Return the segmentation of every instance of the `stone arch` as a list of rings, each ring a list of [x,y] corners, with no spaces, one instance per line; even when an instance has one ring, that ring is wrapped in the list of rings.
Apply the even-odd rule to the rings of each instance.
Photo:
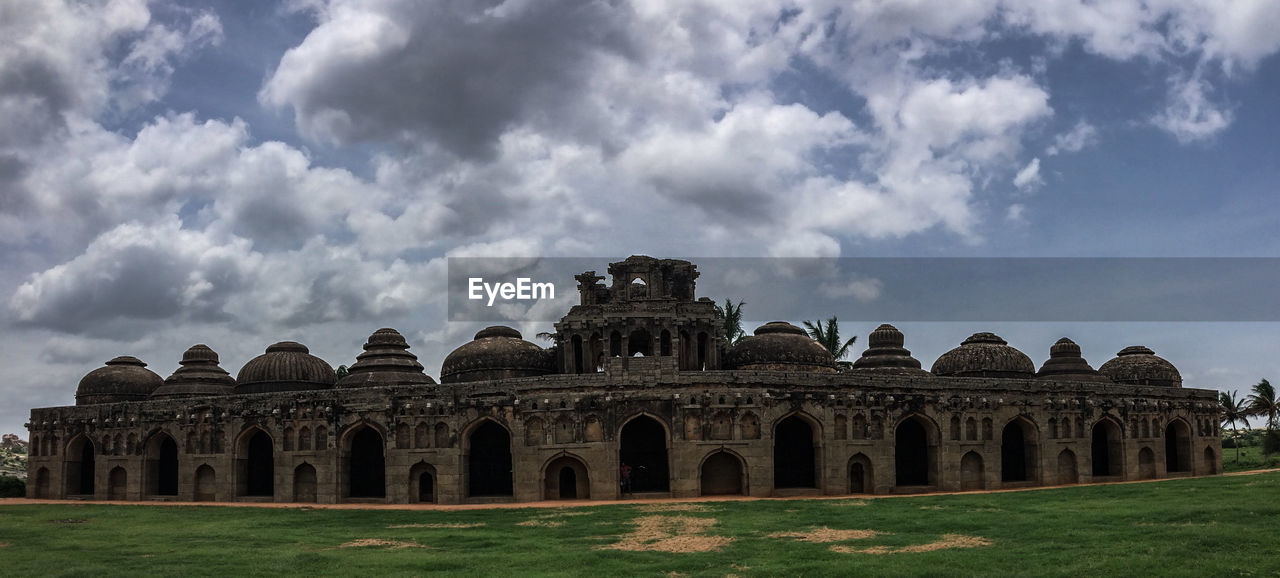
[[[972,417],[968,417],[965,423],[966,441],[978,441],[978,423],[976,419]]]
[[[668,492],[670,487],[669,449],[671,437],[669,426],[663,420],[646,412],[634,415],[625,421],[619,430],[619,464],[631,466],[631,492]]]
[[[117,433],[114,437],[113,451],[111,455],[121,455],[122,451],[124,439],[123,434]],[[123,452],[127,455],[128,451]]]
[[[525,421],[525,446],[538,446],[543,444],[545,440],[544,425],[544,421],[538,417],[533,417]]]
[[[583,342],[582,336],[576,334],[571,336],[570,341],[570,348],[573,359],[573,371],[576,375],[584,373],[585,366]]]
[[[1204,461],[1207,473],[1212,475],[1220,473],[1220,460],[1217,456],[1215,448],[1211,445],[1205,447],[1203,454]]]
[[[739,421],[742,439],[752,440],[760,438],[760,424],[759,419],[755,413],[749,411],[742,414]]]
[[[1071,484],[1075,484],[1079,482],[1077,459],[1076,455],[1069,449],[1063,449],[1058,456],[1058,476],[1057,483],[1062,485]]]
[[[937,449],[940,435],[938,425],[923,414],[913,413],[902,418],[894,428],[895,486],[936,486],[938,482]]]
[[[300,451],[310,451],[313,443],[312,435],[312,431],[308,426],[303,426],[299,429],[298,436],[298,440],[297,449]]]
[[[293,502],[316,502],[318,498],[318,479],[317,472],[314,466],[304,461],[294,469],[293,476]]]
[[[982,418],[982,431],[983,441],[990,441],[994,439],[993,428],[993,420],[990,418]]]
[[[850,439],[857,440],[867,439],[869,437],[866,417],[861,413],[856,413],[851,420],[851,430]]]
[[[314,431],[315,441],[314,449],[317,451],[324,451],[329,449],[329,439],[327,426],[322,425],[316,426]]]
[[[465,442],[464,448],[468,497],[491,496],[513,496],[513,466],[510,434],[506,427],[492,418],[482,418],[468,425],[462,438]]]
[[[575,422],[567,415],[562,415],[556,420],[553,435],[556,444],[569,444],[577,442]]]
[[[586,442],[600,442],[604,440],[603,427],[599,418],[594,415],[589,415],[586,420],[586,424],[584,430],[584,437]]]
[[[128,475],[126,469],[120,466],[116,466],[109,471],[107,483],[107,498],[110,500],[126,500],[128,489]]]
[[[1181,418],[1170,419],[1165,431],[1165,455],[1167,472],[1192,472],[1192,464],[1190,426]]]
[[[93,440],[83,434],[77,434],[67,444],[64,453],[64,471],[65,491],[66,495],[76,495],[91,496],[95,493],[96,463],[96,450]]]
[[[288,452],[294,451],[296,444],[296,432],[292,426],[288,426],[283,432],[283,451]]]
[[[1150,424],[1151,423],[1144,419],[1140,423],[1141,433],[1141,437],[1146,438],[1151,438]]]
[[[274,497],[274,443],[269,433],[260,426],[254,425],[247,428],[238,436],[236,444],[236,492],[237,496]]]
[[[178,482],[179,458],[177,444],[173,437],[164,431],[159,431],[150,436],[146,444],[144,453],[145,489],[145,495],[170,496],[176,496],[178,492]]]
[[[961,440],[961,418],[957,415],[953,415],[950,419],[950,440],[957,441]]]
[[[1157,477],[1155,464],[1154,453],[1149,447],[1142,447],[1138,453],[1138,477],[1143,480],[1154,479]]]
[[[434,428],[434,447],[439,448],[448,448],[452,447],[450,429],[446,423],[442,422],[438,422]]]
[[[711,440],[731,440],[733,436],[733,419],[731,415],[728,411],[721,410],[716,412],[711,418],[710,437]]]
[[[415,503],[436,503],[437,497],[436,470],[434,466],[424,461],[419,461],[410,468],[409,475],[409,501]]]
[[[51,497],[50,478],[49,470],[45,467],[41,467],[36,470],[34,477],[34,498],[39,499],[47,499]]]
[[[419,422],[414,430],[414,447],[420,449],[428,448],[430,445],[430,429],[426,422]]]
[[[203,464],[195,470],[194,477],[194,501],[216,501],[216,472],[209,464]]]
[[[981,490],[986,488],[984,463],[980,454],[975,451],[969,451],[962,456],[961,463],[961,490]]]
[[[740,455],[724,447],[706,454],[699,467],[699,481],[700,495],[704,496],[715,495],[746,495],[749,486],[746,474],[745,462]]]
[[[1049,439],[1059,439],[1058,427],[1058,423],[1057,419],[1052,417],[1048,419],[1049,433]]]
[[[124,451],[125,455],[137,455],[141,450],[141,446],[138,442],[138,437],[136,433],[130,432],[127,437],[127,444]]]
[[[1091,431],[1091,475],[1096,477],[1124,476],[1122,433],[1121,426],[1114,420],[1108,417],[1103,417],[1096,422]]]
[[[653,340],[648,330],[642,327],[637,327],[630,332],[627,341],[628,342],[627,353],[628,357],[639,355],[645,357],[651,357],[653,353]]]
[[[195,454],[198,450],[198,437],[196,431],[189,431],[186,436],[185,449],[185,453],[190,454]]]
[[[412,446],[412,435],[411,430],[408,424],[404,422],[400,422],[396,427],[396,449],[410,449]]]
[[[622,336],[620,332],[615,330],[610,333],[609,343],[610,357],[621,357],[623,353],[622,346]]]
[[[670,331],[664,328],[660,334],[660,339],[659,356],[672,356],[672,339]]]
[[[1039,457],[1038,453],[1039,443],[1039,431],[1035,424],[1025,416],[1018,416],[1008,421],[1002,430],[1001,441],[1001,482],[1022,482],[1039,480]]]
[[[782,417],[776,421],[773,430],[773,446],[774,488],[817,488],[820,468],[819,451],[821,436],[821,427],[812,416],[800,411],[795,411]]]
[[[543,475],[544,500],[559,500],[590,499],[590,486],[589,471],[582,459],[576,455],[565,453],[561,453],[547,461],[542,469]]]
[[[849,491],[853,494],[874,494],[874,473],[872,463],[869,457],[862,453],[858,453],[850,458],[848,467],[849,477]]]
[[[341,457],[339,465],[343,489],[342,495],[351,498],[384,498],[386,494],[386,431],[378,424],[365,420],[360,420],[347,428],[340,437]]]
[[[848,422],[847,417],[843,414],[837,414],[833,419],[832,429],[833,431],[833,439],[838,440],[845,440],[848,436]]]

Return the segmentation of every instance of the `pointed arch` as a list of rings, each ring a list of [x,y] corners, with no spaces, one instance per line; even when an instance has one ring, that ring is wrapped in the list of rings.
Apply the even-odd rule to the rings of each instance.
[[[625,420],[619,430],[619,464],[631,467],[631,492],[668,492],[670,487],[670,474],[669,453],[671,436],[669,425],[664,421],[651,413],[643,412],[634,415]]]
[[[1095,423],[1091,431],[1091,472],[1093,477],[1124,476],[1122,429],[1118,422],[1109,417],[1104,416]]]
[[[858,453],[850,458],[848,467],[849,477],[849,491],[853,494],[874,494],[874,474],[872,462],[869,457],[862,453]]]
[[[294,468],[293,477],[293,501],[307,503],[316,502],[318,498],[318,477],[315,467],[306,461]]]
[[[1165,429],[1165,449],[1166,471],[1170,473],[1192,472],[1191,437],[1191,429],[1188,423],[1182,418],[1172,418]]]
[[[543,488],[543,499],[550,500],[563,500],[590,499],[590,486],[589,471],[584,460],[579,456],[568,453],[560,453],[545,462],[542,468]]]
[[[1059,454],[1057,460],[1057,483],[1063,485],[1079,483],[1078,470],[1078,461],[1075,453],[1069,449],[1063,449]]]
[[[92,439],[84,434],[77,434],[70,439],[64,452],[64,471],[65,491],[66,495],[92,496],[95,492],[96,470],[96,448]]]
[[[794,411],[776,420],[773,431],[774,488],[817,488],[820,469],[819,448],[821,444],[821,429],[816,419],[802,411]]]
[[[344,497],[357,498],[384,498],[386,494],[386,429],[377,423],[362,419],[348,426],[340,436],[341,457],[339,467]]]
[[[1002,429],[1001,442],[1001,482],[1016,482],[1039,481],[1039,431],[1035,423],[1025,416],[1020,415],[1009,420]]]
[[[209,465],[203,464],[195,470],[194,497],[194,501],[215,501],[217,497],[216,471]]]
[[[107,497],[110,500],[126,500],[128,496],[128,474],[124,467],[116,466],[108,472]]]
[[[410,468],[409,475],[409,500],[413,503],[435,503],[437,499],[436,468],[422,459]]]
[[[894,428],[895,486],[936,486],[938,482],[937,450],[939,445],[940,431],[936,423],[926,416],[918,413],[912,413],[899,420]]]
[[[1154,479],[1157,477],[1154,452],[1148,447],[1142,447],[1138,453],[1138,478],[1145,480]]]
[[[495,419],[484,417],[473,422],[466,427],[463,434],[468,497],[491,496],[513,496],[513,464],[511,448],[511,436],[509,430]]]
[[[1220,466],[1220,460],[1217,456],[1217,453],[1213,445],[1207,445],[1204,450],[1203,455],[1206,473],[1213,475],[1221,473]]]
[[[148,438],[144,448],[145,495],[164,496],[176,496],[178,492],[179,455],[176,440],[166,431],[157,431]]]
[[[236,481],[237,496],[258,497],[273,497],[275,492],[274,473],[275,452],[273,439],[262,426],[252,425],[243,430],[237,438],[235,447]]]
[[[699,466],[699,481],[700,495],[704,496],[715,495],[747,495],[749,486],[746,473],[745,460],[738,454],[726,448],[721,448],[706,454]]]
[[[984,463],[981,455],[975,451],[969,451],[962,456],[960,467],[961,473],[961,490],[982,490],[986,488],[985,473]]]

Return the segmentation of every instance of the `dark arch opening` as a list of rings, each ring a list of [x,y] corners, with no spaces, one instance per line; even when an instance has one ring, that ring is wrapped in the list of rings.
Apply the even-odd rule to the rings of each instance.
[[[584,373],[584,361],[583,357],[584,353],[583,346],[582,337],[578,335],[574,335],[571,339],[572,349],[572,354],[574,358],[574,373],[579,374]]]
[[[1122,474],[1122,452],[1119,428],[1112,422],[1104,419],[1093,426],[1091,442],[1092,470],[1092,476],[1113,476]]]
[[[961,490],[980,490],[985,488],[985,467],[981,456],[976,452],[970,451],[963,456],[961,462]]]
[[[469,446],[468,465],[468,490],[470,496],[513,496],[512,456],[510,446],[510,436],[505,428],[492,421],[486,420],[471,433]]]
[[[1069,450],[1065,449],[1058,455],[1058,484],[1073,484],[1078,483],[1078,477],[1077,462],[1075,454]]]
[[[869,494],[873,493],[873,479],[871,462],[866,456],[860,453],[854,456],[850,463],[850,493],[855,494]]]
[[[178,450],[176,442],[168,434],[160,433],[149,443],[146,462],[147,484],[147,493],[151,495],[176,496],[178,492]]]
[[[67,495],[93,495],[95,491],[95,473],[96,469],[95,456],[95,450],[92,442],[86,437],[81,437],[75,441],[66,453],[68,461],[66,471]]]
[[[896,486],[918,486],[930,484],[929,456],[930,452],[927,432],[923,424],[918,419],[910,418],[903,421],[897,428],[895,432],[895,462]]]
[[[42,467],[38,469],[35,475],[35,489],[34,496],[38,499],[46,499],[50,497],[50,478],[48,469]]]
[[[727,452],[719,451],[707,458],[702,465],[700,475],[701,495],[743,495],[743,470],[741,462],[737,457]]]
[[[376,429],[365,426],[351,437],[348,478],[349,486],[349,496],[356,498],[377,498],[386,497],[385,472],[384,439]]]
[[[1165,431],[1166,472],[1185,472],[1190,471],[1190,448],[1189,429],[1180,421],[1174,420],[1169,423]]]
[[[664,328],[660,335],[660,348],[659,355],[664,356],[672,356],[672,340],[670,331]]]
[[[710,342],[707,332],[699,332],[697,336],[697,370],[705,370],[709,355],[709,346]]]
[[[610,333],[609,346],[611,357],[620,357],[622,354],[622,342],[621,333],[615,330]]]
[[[558,477],[559,499],[577,499],[577,477],[574,468],[566,465],[560,468]]]
[[[1002,433],[1001,446],[1001,481],[1006,482],[1020,482],[1029,480],[1028,469],[1027,440],[1021,424],[1017,421],[1013,421],[1005,426]]]
[[[816,488],[814,433],[813,429],[808,422],[796,415],[792,415],[777,424],[774,435],[774,488]]]
[[[214,469],[206,463],[195,470],[195,476],[194,499],[197,501],[214,501],[216,498],[216,474]]]
[[[643,328],[637,328],[632,330],[628,337],[628,347],[627,356],[634,356],[638,354],[642,356],[648,357],[652,355],[652,339],[649,332]]]
[[[118,466],[110,470],[108,477],[108,499],[113,500],[123,500],[127,499],[127,485],[128,474],[124,468]]]
[[[422,471],[418,477],[418,502],[425,503],[429,503],[434,502],[434,477],[430,471]]]
[[[640,416],[630,421],[622,428],[620,444],[620,464],[631,466],[631,492],[668,492],[669,488],[668,452],[666,442],[666,431],[660,423],[647,416]]]
[[[245,470],[245,482],[243,494],[247,496],[274,496],[274,468],[273,445],[271,438],[263,430],[258,430],[248,439],[246,457],[244,462]]]
[[[1140,449],[1138,456],[1138,475],[1139,479],[1154,479],[1157,477],[1153,451],[1149,447],[1144,447]]]

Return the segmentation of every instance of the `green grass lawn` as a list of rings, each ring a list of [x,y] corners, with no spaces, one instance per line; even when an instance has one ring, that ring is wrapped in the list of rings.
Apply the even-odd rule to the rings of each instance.
[[[686,511],[657,511],[642,505],[613,505],[558,509],[529,508],[463,511],[330,510],[92,505],[0,505],[0,573],[7,575],[326,575],[442,573],[491,576],[560,575],[866,575],[1203,575],[1280,573],[1280,473],[1006,493],[857,500],[775,500],[677,505]],[[821,529],[876,531],[879,535],[822,543],[773,534]],[[601,548],[619,543],[675,547],[719,546],[719,550],[702,552],[636,551]],[[919,552],[912,549],[946,540],[972,546]],[[639,522],[677,535],[631,536]],[[878,547],[881,553],[857,552]]]
[[[1263,469],[1280,468],[1280,454],[1273,454],[1264,458],[1261,445],[1240,447],[1239,464],[1236,463],[1236,450],[1232,448],[1223,448],[1223,472],[1232,472]]]

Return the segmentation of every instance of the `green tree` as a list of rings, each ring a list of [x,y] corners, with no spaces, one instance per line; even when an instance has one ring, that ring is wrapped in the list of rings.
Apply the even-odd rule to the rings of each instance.
[[[1235,463],[1239,465],[1240,445],[1240,439],[1238,425],[1242,422],[1246,424],[1249,410],[1247,406],[1243,401],[1238,399],[1238,391],[1234,390],[1229,392],[1220,392],[1219,399],[1222,413],[1221,422],[1224,427],[1229,426],[1233,434],[1233,442],[1236,454]]]
[[[1274,388],[1265,377],[1252,387],[1252,393],[1247,398],[1249,415],[1262,417],[1266,419],[1267,426],[1263,446],[1263,454],[1271,454],[1280,440],[1275,429],[1277,418],[1280,414],[1280,401]]]
[[[825,347],[835,359],[838,367],[842,370],[852,367],[852,363],[842,359],[848,355],[850,346],[856,342],[856,335],[843,342],[840,340],[838,318],[834,316],[826,320],[825,325],[821,322],[804,321],[803,323],[809,335]]]
[[[344,365],[340,365],[335,371],[336,377],[340,380],[348,375],[349,375],[349,371],[348,367]]]
[[[726,298],[725,306],[716,305],[717,314],[721,317],[725,332],[726,342],[726,346],[734,346],[744,338],[746,334],[742,327],[742,309],[746,302],[740,301],[735,305],[731,299]]]

